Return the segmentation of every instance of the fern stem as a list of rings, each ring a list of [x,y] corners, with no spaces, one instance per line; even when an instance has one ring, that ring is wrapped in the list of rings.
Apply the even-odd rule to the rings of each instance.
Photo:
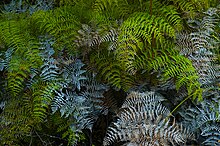
[[[187,97],[183,100],[171,111],[169,116],[168,116],[169,118],[172,114],[173,113],[187,100],[192,96],[189,96]]]
[[[153,0],[150,0],[150,16],[152,16],[152,12]]]

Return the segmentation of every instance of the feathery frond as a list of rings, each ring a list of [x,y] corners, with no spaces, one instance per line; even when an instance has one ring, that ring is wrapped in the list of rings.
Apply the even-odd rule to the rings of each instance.
[[[194,132],[198,131],[199,135],[204,139],[201,143],[207,145],[218,145],[220,136],[219,124],[220,118],[220,110],[219,105],[220,105],[219,101],[215,102],[212,102],[205,100],[203,101],[202,101],[200,105],[199,105],[195,108],[190,108],[185,111],[187,112],[181,112],[181,114],[184,119],[183,124],[188,127],[193,132]],[[196,138],[199,139],[199,136]]]
[[[127,142],[131,145],[166,145],[170,144],[175,145],[183,143],[186,141],[183,131],[175,124],[175,119],[170,126],[170,119],[165,119],[170,113],[168,109],[162,106],[161,101],[164,101],[163,97],[156,95],[152,92],[141,93],[135,92],[131,92],[128,96],[121,109],[117,115],[117,121],[112,124],[107,131],[106,137],[104,138],[103,145],[108,145],[114,142],[118,141],[122,141]]]

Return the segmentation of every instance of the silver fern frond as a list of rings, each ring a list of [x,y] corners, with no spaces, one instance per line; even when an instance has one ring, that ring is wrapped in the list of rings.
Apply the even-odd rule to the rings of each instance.
[[[167,118],[170,114],[169,110],[161,104],[161,101],[165,100],[163,97],[158,95],[153,92],[137,93],[139,92],[131,92],[128,96],[117,115],[117,121],[112,123],[112,124],[108,129],[105,137],[103,143],[104,146],[110,145],[110,144],[115,142],[120,141],[128,142],[127,145],[141,145],[145,146],[152,145],[159,145],[157,146],[166,145],[178,145],[185,142],[188,137],[186,135],[190,133],[182,127],[176,124],[175,119],[171,121],[171,118]]]

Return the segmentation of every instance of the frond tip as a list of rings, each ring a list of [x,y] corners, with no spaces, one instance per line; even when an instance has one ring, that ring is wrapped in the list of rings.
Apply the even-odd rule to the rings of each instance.
[[[105,146],[109,145],[114,142],[119,141],[129,142],[128,145],[158,145],[156,146],[165,145],[178,145],[185,142],[189,133],[184,129],[176,124],[174,119],[172,123],[170,119],[166,119],[170,114],[169,110],[160,103],[164,98],[155,94],[154,92],[148,92],[144,93],[132,92],[127,98],[123,105],[121,111],[117,114],[118,120],[110,126],[104,139],[103,144]]]

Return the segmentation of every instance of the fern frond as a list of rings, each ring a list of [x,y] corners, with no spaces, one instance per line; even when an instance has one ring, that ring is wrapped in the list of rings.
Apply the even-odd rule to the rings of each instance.
[[[213,36],[215,36],[215,29],[219,18],[217,15],[217,9],[213,8],[210,8],[207,12],[203,13],[205,14],[202,19],[202,21],[195,20],[191,20],[188,24],[196,30],[195,32],[187,33],[180,33],[177,38],[177,43],[178,47],[177,48],[188,58],[192,61],[193,65],[197,71],[199,76],[198,80],[201,84],[201,87],[204,88],[203,95],[206,96],[210,96],[210,90],[214,91],[215,90],[216,82],[218,82],[219,74],[220,69],[218,64],[214,63],[216,62],[216,56],[215,51],[218,47],[219,46],[216,42]],[[213,95],[216,92],[212,92]],[[193,24],[194,23],[193,27],[191,24]]]
[[[201,102],[201,104],[196,108],[189,108],[186,112],[181,114],[184,119],[184,125],[188,126],[193,132],[198,131],[198,132],[204,139],[204,141],[202,143],[206,145],[213,145],[218,144],[218,141],[220,137],[219,124],[220,115],[219,117],[220,110],[219,107],[219,101],[215,102],[212,102],[205,100]],[[199,138],[198,136],[197,139]]]
[[[173,5],[165,5],[161,3],[158,1],[154,1],[153,4],[154,2],[153,6],[153,10],[152,10],[154,14],[155,15],[164,17],[170,25],[171,25],[177,30],[181,30],[182,28],[182,20],[180,14],[180,12],[178,12],[178,8]]]
[[[100,52],[100,55],[99,53],[95,53],[89,58],[91,58],[91,62],[96,65],[99,72],[98,71],[97,77],[102,79],[111,85],[119,89],[121,88],[125,90],[128,90],[134,83],[135,85],[134,77],[126,73],[124,67],[122,63],[116,59],[113,53],[108,53],[108,49],[107,52],[105,51]]]
[[[81,88],[81,83],[87,78],[84,75],[84,73],[87,71],[82,69],[84,65],[81,61],[82,60],[76,59],[74,62],[69,64],[65,66],[63,72],[63,76],[64,80],[68,83],[71,83],[73,87],[74,90],[76,87],[79,91]]]
[[[28,116],[30,116],[28,112],[27,112],[22,100],[17,98],[18,99],[12,99],[8,101],[11,101],[7,103],[3,113],[1,113],[0,121],[0,125],[1,131],[0,130],[1,139],[0,144],[5,144],[5,143],[13,145],[17,143],[23,136],[23,135],[27,135],[31,131],[31,127],[33,122],[31,118]]]
[[[191,14],[192,17],[192,12],[196,11],[195,10],[195,7],[194,7],[192,2],[191,1],[187,1],[177,0],[176,1],[172,0],[166,0],[162,3],[168,4],[166,3],[173,2],[174,5],[183,12],[186,12]]]
[[[59,110],[62,116],[66,115],[64,116],[68,117],[71,115],[73,115],[75,122],[76,120],[75,128],[79,130],[76,131],[80,131],[83,129],[89,129],[91,130],[94,123],[97,119],[103,108],[101,102],[101,98],[103,98],[103,94],[108,88],[106,85],[100,84],[94,80],[94,76],[87,76],[84,81],[80,84],[80,87],[78,93],[74,90],[75,91],[69,91],[65,88],[59,91],[56,91],[56,95],[52,103],[52,109],[53,113]]]
[[[14,49],[10,48],[8,49],[3,53],[0,54],[1,59],[0,64],[1,64],[0,67],[0,71],[3,71],[4,68],[7,69],[9,63],[12,57],[12,55],[14,51]]]
[[[51,35],[56,38],[55,43],[58,47],[61,46],[65,46],[68,48],[73,48],[74,40],[76,33],[78,22],[76,17],[72,11],[72,7],[70,6],[65,6],[63,7],[57,8],[57,9],[45,12],[41,11],[34,13],[34,15],[32,17],[40,27],[40,30],[45,33],[49,33]]]
[[[166,118],[170,113],[168,109],[162,106],[163,105],[159,102],[163,100],[163,97],[159,96],[155,96],[155,93],[151,92],[141,93],[135,92],[131,92],[133,93],[129,94],[126,100],[122,106],[122,108],[117,115],[118,119],[108,128],[107,133],[103,141],[103,145],[109,145],[116,141],[123,141],[128,142],[135,145],[143,145],[147,144],[154,145],[164,145],[169,144],[176,145],[185,142],[184,135],[183,131],[176,125],[175,120],[173,122],[170,126],[170,119],[166,120]]]
[[[150,44],[151,44],[152,37],[152,35],[159,44],[160,42],[161,47],[165,47],[166,43],[164,34],[172,38],[175,37],[175,31],[173,27],[165,20],[161,17],[151,16],[149,14],[140,12],[139,13],[135,13],[123,23],[121,28],[122,30],[122,35],[131,34],[134,36],[136,36],[138,38],[142,38]]]
[[[217,123],[217,125],[210,125],[204,128],[201,134],[201,136],[205,137],[209,137],[201,144],[210,145],[217,145],[219,144],[220,132],[220,128],[218,127],[220,127]]]
[[[49,58],[49,59],[45,61],[43,65],[41,67],[41,71],[42,69],[40,76],[44,81],[51,81],[55,80],[58,75],[59,75],[58,70],[58,68],[55,63],[55,59],[51,58]]]

